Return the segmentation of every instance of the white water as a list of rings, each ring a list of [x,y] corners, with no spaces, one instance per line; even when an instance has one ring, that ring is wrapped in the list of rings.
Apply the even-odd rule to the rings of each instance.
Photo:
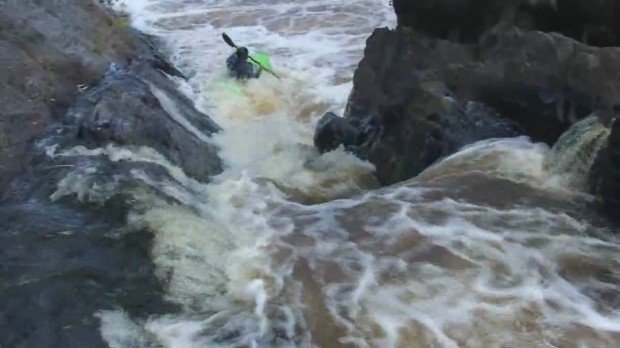
[[[176,65],[191,78],[181,88],[225,130],[210,140],[218,144],[226,169],[208,185],[193,180],[150,148],[65,149],[56,156],[106,157],[113,161],[152,163],[164,167],[172,179],[158,182],[139,170],[132,172],[133,177],[180,203],[173,204],[146,194],[134,194],[141,203],[129,219],[132,226],[149,228],[155,235],[152,254],[158,275],[167,286],[167,299],[180,305],[183,312],[137,320],[120,311],[100,312],[102,335],[111,347],[296,347],[612,347],[620,338],[620,319],[618,290],[620,247],[607,233],[561,211],[584,193],[574,175],[566,175],[564,154],[523,138],[478,142],[434,166],[409,183],[337,200],[375,187],[371,178],[372,166],[340,150],[320,156],[310,146],[315,121],[325,110],[343,110],[354,68],[361,57],[365,39],[376,26],[393,25],[395,20],[385,0],[342,1],[132,0],[118,6],[130,14],[136,28],[159,37]],[[234,98],[221,93],[225,57],[232,52],[219,37],[224,30],[237,42],[271,54],[275,69],[285,77],[281,81],[268,76],[239,87],[243,94]],[[105,187],[93,187],[85,177],[95,168],[63,179],[53,199],[76,193],[81,200],[98,199]],[[595,126],[581,142],[596,138],[600,132]],[[317,205],[303,205],[298,202],[325,202]]]

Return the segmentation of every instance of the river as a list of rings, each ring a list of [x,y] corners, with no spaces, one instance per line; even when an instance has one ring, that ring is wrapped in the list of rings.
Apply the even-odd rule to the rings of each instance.
[[[144,161],[162,166],[171,179],[156,179],[143,172],[133,172],[134,179],[155,190],[133,192],[135,204],[129,218],[130,227],[151,230],[154,236],[151,254],[158,278],[165,284],[166,299],[179,307],[167,314],[154,314],[146,320],[133,318],[122,309],[99,312],[102,336],[111,347],[611,347],[620,340],[620,243],[611,231],[595,222],[587,207],[593,198],[584,193],[583,176],[593,157],[584,148],[605,138],[605,130],[588,120],[577,125],[577,135],[568,134],[556,149],[521,138],[488,140],[470,146],[430,168],[411,181],[380,189],[372,177],[373,166],[340,149],[321,156],[311,147],[315,121],[328,109],[342,114],[350,90],[353,73],[362,56],[366,39],[375,27],[394,27],[396,20],[388,0],[300,0],[134,0],[117,3],[114,8],[129,14],[133,27],[156,38],[160,48],[189,79],[178,83],[180,89],[225,130],[204,140],[217,144],[225,169],[209,183],[196,182],[149,148],[138,151],[116,147],[57,149],[59,156],[107,156],[114,160]],[[235,85],[225,79],[225,58],[234,51],[220,39],[223,31],[252,52],[267,52],[282,80],[264,74],[260,79]],[[60,185],[55,198],[80,191],[79,181],[69,179]],[[160,97],[164,109],[175,109]]]

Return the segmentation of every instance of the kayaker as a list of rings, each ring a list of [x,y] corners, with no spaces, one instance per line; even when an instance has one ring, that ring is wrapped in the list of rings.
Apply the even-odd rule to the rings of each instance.
[[[230,75],[238,79],[243,79],[258,78],[262,72],[262,68],[254,65],[248,61],[249,53],[247,47],[239,47],[232,55],[228,57],[226,62]]]

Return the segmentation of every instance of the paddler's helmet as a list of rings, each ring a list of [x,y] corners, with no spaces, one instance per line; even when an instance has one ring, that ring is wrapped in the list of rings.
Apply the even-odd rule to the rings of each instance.
[[[249,52],[247,48],[245,47],[238,47],[236,53],[239,59],[245,60],[248,58]]]

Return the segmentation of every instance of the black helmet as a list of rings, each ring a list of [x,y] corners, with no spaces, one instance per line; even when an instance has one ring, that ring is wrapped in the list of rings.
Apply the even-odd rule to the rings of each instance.
[[[245,47],[239,47],[236,52],[237,56],[241,59],[247,59],[249,52],[247,48]]]

